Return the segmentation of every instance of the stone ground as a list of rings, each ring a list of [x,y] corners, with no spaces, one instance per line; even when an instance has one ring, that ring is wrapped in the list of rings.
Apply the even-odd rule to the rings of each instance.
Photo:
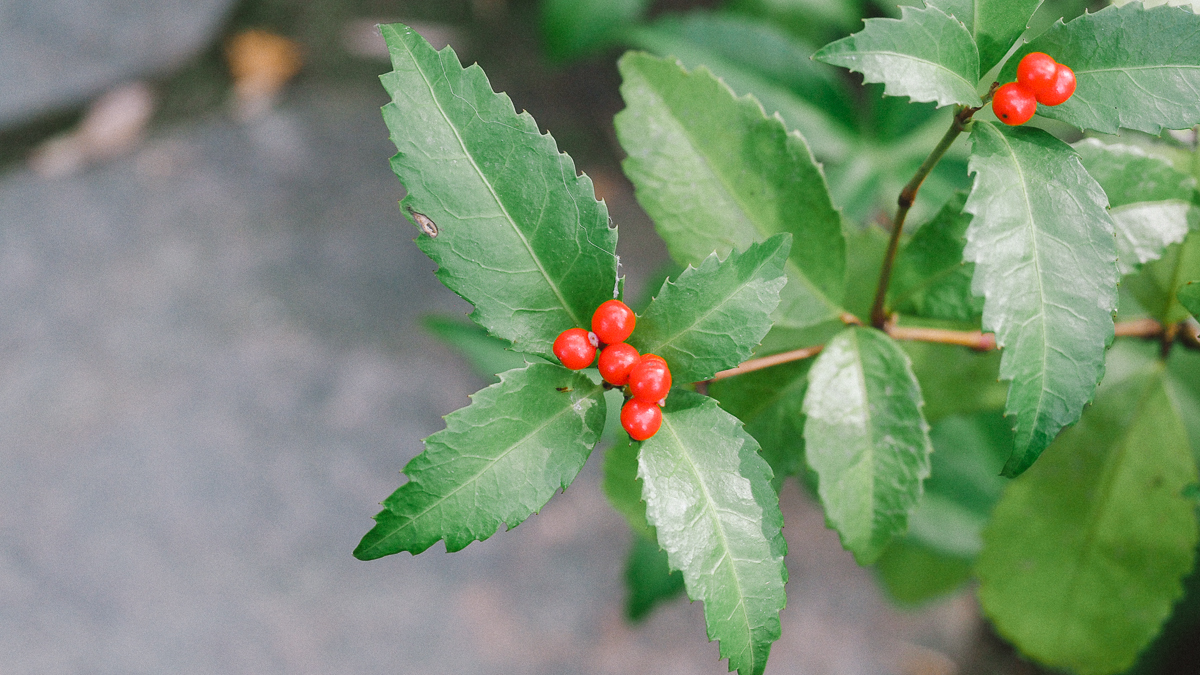
[[[266,118],[242,124],[221,109],[155,130],[134,154],[66,178],[44,179],[17,165],[0,176],[0,674],[89,673],[723,673],[715,643],[706,642],[701,605],[676,599],[633,628],[622,619],[622,567],[630,535],[599,489],[601,452],[595,454],[573,486],[523,525],[451,555],[441,547],[364,564],[350,554],[408,459],[484,381],[418,326],[428,312],[464,314],[468,306],[438,284],[395,203],[404,193],[385,162],[392,150],[377,110],[386,98],[371,77],[342,81],[325,78],[300,83]],[[969,593],[914,613],[894,609],[825,527],[819,510],[791,483],[782,497],[789,545],[789,603],[768,672],[842,675],[951,673],[969,654],[981,628]],[[628,186],[611,164],[582,165],[603,189],[622,234],[620,249],[633,294],[664,255]]]

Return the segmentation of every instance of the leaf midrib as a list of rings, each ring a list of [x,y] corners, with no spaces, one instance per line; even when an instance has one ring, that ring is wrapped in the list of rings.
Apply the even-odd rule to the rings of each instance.
[[[472,476],[462,482],[452,490],[429,505],[421,512],[413,515],[402,525],[389,532],[381,541],[391,538],[404,529],[414,524],[429,512],[442,504],[468,485],[474,483],[481,476],[531,438],[544,430],[566,413],[574,410],[575,402],[583,399],[577,399],[568,403],[564,408],[527,434],[516,441]],[[589,398],[600,388],[593,384],[593,391],[583,398]],[[385,505],[387,510],[398,516],[404,515],[395,512]],[[410,480],[406,485],[418,482]],[[374,550],[377,545],[368,550]]]
[[[505,205],[467,147],[456,125],[447,114],[438,95],[419,60],[406,41],[402,40],[402,44],[411,57],[437,108],[439,113],[454,134],[464,154],[501,211],[506,221],[520,240],[545,280],[575,325],[583,325],[579,318],[557,285],[548,273],[528,240],[518,226]],[[438,63],[442,68],[443,78],[449,83],[450,77],[441,62],[440,55],[435,51],[439,56]]]
[[[853,52],[844,52],[835,55],[840,56],[853,57],[862,55],[883,56],[893,56],[924,63],[944,71],[954,76],[959,81],[965,85],[972,93],[975,101],[979,100],[979,96],[975,93],[975,85],[971,84],[965,77],[943,64],[929,60],[929,59],[908,54],[886,50],[859,50],[857,49]]]
[[[765,226],[753,215],[755,211],[751,209],[743,201],[740,195],[728,183],[722,171],[717,170],[707,153],[702,151],[700,145],[687,127],[680,122],[674,106],[649,78],[638,72],[660,103],[670,113],[668,117],[673,125],[688,142],[689,148],[700,158],[701,162],[732,203],[736,205],[745,219],[764,240],[780,232],[765,232]],[[793,272],[794,276],[812,291],[829,309],[832,314],[841,310],[801,269],[789,255],[785,263],[785,269]],[[710,76],[722,87],[726,88],[731,95],[735,106],[741,105],[744,97],[739,97],[719,78],[710,72]],[[687,77],[696,77],[697,73],[694,69]],[[787,136],[791,133],[785,129]],[[757,103],[761,111],[761,103]]]
[[[732,290],[690,324],[679,330],[671,337],[661,340],[657,346],[649,351],[660,350],[694,329],[719,309],[729,303],[735,295],[755,282],[760,280],[755,276],[771,259],[767,257],[757,265],[750,274],[749,278],[742,281]],[[672,283],[668,282],[670,287],[675,288],[679,282]],[[720,265],[725,263],[718,262],[718,270]]]
[[[1029,190],[1025,175],[1015,152],[1006,136],[997,130],[993,130],[999,137],[1008,151],[1014,167],[1020,179],[1021,193],[1024,200],[1032,250],[1031,255],[1038,284],[1038,294],[1039,302],[1038,315],[1042,318],[1039,322],[1041,354],[1041,382],[1036,406],[1034,410],[1034,422],[1032,431],[1036,431],[1041,416],[1047,390],[1045,365],[1048,359],[1048,340],[1045,317],[1046,294],[1037,243],[1038,232],[1029,195]],[[1024,462],[1024,453],[1028,451],[1029,443],[1023,448],[1022,463]]]
[[[671,435],[702,493],[707,506],[705,510],[714,524],[714,528],[720,538],[724,557],[728,558],[729,565],[738,599],[738,607],[741,611],[745,625],[751,664],[750,672],[756,672],[757,655],[754,649],[753,629],[745,601],[745,595],[742,590],[742,581],[722,522],[718,514],[717,506],[699,470],[668,417],[663,416],[664,425]]]
[[[869,473],[869,488],[866,492],[869,497],[871,520],[866,546],[871,547],[875,537],[877,496],[875,491],[876,449],[876,440],[875,427],[871,410],[871,396],[867,384],[865,370],[862,359],[862,347],[857,328],[850,328],[849,333],[854,343],[854,355],[857,379],[863,396],[863,412],[865,427],[868,431],[867,446],[865,457],[872,469]]]

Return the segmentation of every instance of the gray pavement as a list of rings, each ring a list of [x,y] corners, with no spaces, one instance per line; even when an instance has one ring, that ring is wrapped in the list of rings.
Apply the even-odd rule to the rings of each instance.
[[[266,118],[243,126],[221,112],[179,128],[158,130],[134,155],[64,179],[46,180],[20,169],[0,176],[0,675],[91,673],[724,673],[715,644],[706,643],[700,604],[677,599],[637,628],[623,623],[621,577],[629,532],[601,496],[598,452],[572,487],[520,527],[451,555],[441,547],[364,564],[350,555],[380,501],[399,484],[401,467],[483,381],[417,326],[427,312],[464,313],[467,305],[438,284],[395,203],[403,193],[385,161],[392,151],[378,112],[384,94],[370,83],[302,85]],[[783,493],[791,577],[784,628],[768,673],[942,673],[967,649],[978,627],[973,600],[964,595],[912,615],[893,610],[828,530],[812,503],[791,484]],[[662,253],[623,180],[604,167],[585,167],[607,191],[632,292]]]

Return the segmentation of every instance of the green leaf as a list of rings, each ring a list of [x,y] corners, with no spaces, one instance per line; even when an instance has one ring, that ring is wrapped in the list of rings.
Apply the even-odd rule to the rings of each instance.
[[[1114,335],[1113,313],[1117,307],[1117,257],[1112,222],[1107,213],[1105,193],[1088,174],[1071,148],[1043,130],[1023,127],[1003,130],[991,123],[974,122],[970,170],[975,176],[975,184],[964,210],[974,216],[968,231],[964,260],[976,262],[973,291],[985,297],[983,328],[994,332],[1003,352],[999,377],[1011,382],[1005,414],[1014,416],[1015,447],[1003,475],[1014,477],[1029,467],[1064,426],[1075,423],[1104,372],[1104,350]]]
[[[1095,139],[1086,139],[1074,145],[1084,167],[1103,189],[1108,197],[1111,215],[1116,227],[1119,271],[1123,275],[1133,273],[1144,263],[1160,258],[1168,245],[1182,241],[1189,230],[1189,220],[1195,220],[1198,211],[1192,203],[1196,185],[1196,179],[1176,169],[1166,160],[1153,156],[1134,146],[1102,143]]]
[[[1025,653],[1054,668],[1064,668],[1086,675],[1102,675],[1124,671],[1157,633],[1182,592],[1181,580],[1192,568],[1198,535],[1195,506],[1181,494],[1198,474],[1180,418],[1167,397],[1160,365],[1149,371],[1105,386],[1078,426],[1064,433],[1039,464],[1009,486],[984,534],[985,546],[977,566],[980,601],[999,631]]]
[[[643,354],[652,353],[663,357],[670,364],[673,381],[681,384],[708,379],[719,371],[736,366],[750,356],[771,327],[771,315],[779,303],[780,290],[787,281],[783,271],[791,239],[788,233],[772,236],[767,242],[752,244],[743,254],[733,250],[723,262],[713,253],[697,267],[688,267],[675,281],[667,280],[637,323],[637,329],[628,341]]]
[[[1042,4],[1042,0],[929,0],[928,5],[935,6],[962,22],[974,38],[980,57],[979,71],[982,75],[996,66],[1026,29],[1036,9]]]
[[[628,155],[622,166],[635,186],[637,199],[653,219],[673,258],[683,264],[698,264],[714,251],[723,256],[784,231],[793,234],[793,244],[786,268],[789,281],[782,293],[776,322],[790,328],[804,328],[838,316],[844,280],[845,258],[840,216],[832,205],[822,172],[799,133],[788,132],[777,118],[768,118],[753,98],[738,98],[703,67],[689,74],[675,63],[638,53],[628,53],[619,62],[624,81],[621,90],[628,107],[615,117],[618,136]]]
[[[1146,311],[1166,326],[1187,319],[1189,312],[1177,300],[1177,290],[1190,279],[1200,278],[1200,233],[1191,232],[1181,244],[1169,246],[1160,259],[1144,265],[1140,273],[1126,278],[1123,283]]]
[[[1195,317],[1200,317],[1200,282],[1192,280],[1177,290],[1176,296],[1179,303]]]
[[[1044,52],[1073,69],[1077,80],[1077,90],[1068,101],[1055,107],[1039,106],[1037,113],[1081,128],[1116,134],[1120,128],[1134,129],[1157,135],[1164,129],[1186,129],[1200,122],[1200,17],[1183,8],[1163,6],[1147,10],[1141,3],[1132,3],[1123,7],[1109,6],[1093,14],[1086,13],[1064,25],[1061,21],[1015,53],[1002,70],[999,81],[1013,81],[1019,60],[1031,51]]]
[[[392,159],[392,168],[409,192],[402,204],[409,215],[428,229],[417,237],[417,245],[438,264],[438,279],[476,307],[470,317],[519,351],[552,357],[552,341],[563,329],[587,325],[596,306],[612,297],[616,278],[616,231],[609,228],[606,207],[595,199],[591,180],[577,174],[571,158],[559,153],[551,136],[541,134],[529,114],[516,114],[508,97],[494,92],[478,65],[463,70],[450,47],[438,52],[407,26],[395,24],[382,27],[395,70],[380,78],[393,99],[382,110],[398,152]]]
[[[915,102],[936,102],[939,107],[950,104],[981,105],[981,100],[975,90],[980,76],[979,57],[974,40],[963,24],[935,7],[920,9],[904,6],[901,19],[867,19],[863,31],[826,45],[814,55],[814,59],[862,73],[866,82],[882,82],[885,86],[885,94],[892,96],[908,96]]]
[[[600,436],[605,417],[604,390],[585,375],[550,364],[533,364],[501,374],[501,381],[474,394],[471,405],[446,416],[447,428],[425,439],[425,450],[403,469],[409,480],[383,502],[385,508],[353,554],[364,561],[403,551],[418,554],[443,538],[448,552],[458,551],[473,541],[488,539],[502,522],[510,529],[541,508],[559,488],[565,489],[577,475]]]
[[[626,616],[630,621],[637,622],[647,617],[654,606],[678,595],[684,591],[684,580],[679,572],[671,570],[666,552],[660,548],[655,541],[641,537],[634,537],[627,559],[624,576],[627,591],[626,604]]]
[[[913,369],[920,383],[925,401],[924,413],[927,420],[932,424],[945,417],[1004,408],[1008,387],[996,379],[1002,357],[998,351],[979,353],[964,347],[933,343],[906,341],[900,343],[912,361]]]
[[[774,111],[768,101],[774,96],[738,87],[741,76],[753,76],[796,95],[813,106],[818,114],[828,115],[835,127],[857,118],[859,106],[851,96],[837,69],[810,59],[814,49],[780,30],[774,23],[728,12],[713,12],[699,10],[681,14],[665,14],[651,24],[637,28],[633,44],[663,56],[674,55],[690,68],[704,64],[736,91],[754,94],[770,113]],[[813,129],[803,126],[795,126],[818,142]],[[786,122],[791,123],[788,112],[780,111]]]
[[[931,429],[930,436],[934,448],[931,477],[925,482],[923,499],[910,518],[908,538],[940,553],[973,559],[982,547],[981,532],[1008,481],[998,475],[1012,447],[1012,433],[999,409],[967,416],[956,416],[941,421]]]
[[[468,360],[476,373],[495,382],[498,373],[524,366],[530,357],[510,350],[508,342],[487,334],[486,330],[473,323],[445,316],[430,315],[422,318],[422,325],[430,332],[452,347]]]
[[[780,635],[779,613],[787,602],[784,590],[787,574],[783,561],[786,550],[778,499],[770,485],[771,469],[758,454],[756,441],[742,430],[738,420],[720,409],[713,399],[684,391],[676,391],[668,399],[659,433],[641,444],[639,476],[643,481],[648,520],[656,527],[659,544],[667,551],[671,568],[682,571],[690,599],[704,601],[709,640],[720,640],[720,657],[729,659],[729,668],[743,675],[762,674],[772,644]]]
[[[760,444],[762,455],[771,467],[774,475],[773,486],[778,491],[786,477],[797,474],[804,468],[804,424],[803,401],[807,386],[807,376],[814,359],[803,359],[717,381],[710,384],[708,392],[727,411],[743,421],[745,428]]]
[[[827,344],[811,368],[803,408],[807,418],[804,429],[807,463],[819,477],[819,494],[829,524],[839,532],[843,546],[852,552],[860,565],[874,562],[894,535],[905,532],[909,516],[921,497],[923,480],[929,476],[931,446],[928,433],[929,428],[921,413],[921,392],[907,356],[894,341],[878,330],[851,326]]]
[[[622,25],[634,22],[644,14],[649,5],[649,0],[541,0],[540,6],[541,12],[540,22],[544,49],[555,60],[565,60],[578,58],[593,50],[607,45],[614,31]]]
[[[903,606],[914,607],[961,588],[970,578],[973,564],[970,559],[948,555],[935,551],[907,538],[892,541],[876,563],[875,568],[879,578],[891,599]]]
[[[967,192],[958,192],[938,213],[933,220],[922,226],[901,250],[896,260],[891,286],[890,306],[901,312],[929,318],[970,321],[979,316],[983,306],[982,299],[972,295],[970,289],[975,265],[963,263],[962,252],[966,242],[966,231],[972,216],[962,210],[967,198]]]
[[[626,520],[632,529],[638,536],[655,542],[657,536],[654,529],[646,520],[646,505],[642,498],[643,485],[637,475],[639,444],[626,436],[605,453],[604,474],[602,488],[609,502]]]

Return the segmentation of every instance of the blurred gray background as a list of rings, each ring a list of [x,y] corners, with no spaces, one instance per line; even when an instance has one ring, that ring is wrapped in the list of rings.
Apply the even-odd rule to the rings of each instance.
[[[448,41],[551,132],[592,178],[620,228],[620,253],[633,295],[666,258],[620,169],[610,118],[620,107],[613,53],[568,67],[549,66],[539,51],[534,2],[460,1],[4,0],[0,4],[0,596],[0,674],[113,673],[724,673],[715,645],[706,641],[701,605],[677,597],[637,627],[624,621],[622,572],[631,534],[599,491],[601,452],[596,452],[572,487],[520,527],[448,556],[440,544],[423,554],[359,563],[350,553],[425,438],[487,381],[419,325],[427,313],[466,314],[467,305],[437,283],[396,203],[404,193],[386,163],[393,151],[378,110],[387,99],[376,78],[388,68],[375,22],[409,21],[436,43]],[[793,482],[782,496],[789,547],[789,603],[768,672],[838,674],[1032,672],[998,647],[982,625],[970,591],[914,612],[894,608],[824,526],[821,513]],[[228,51],[231,38],[251,28],[290,40],[253,45],[240,74]]]

